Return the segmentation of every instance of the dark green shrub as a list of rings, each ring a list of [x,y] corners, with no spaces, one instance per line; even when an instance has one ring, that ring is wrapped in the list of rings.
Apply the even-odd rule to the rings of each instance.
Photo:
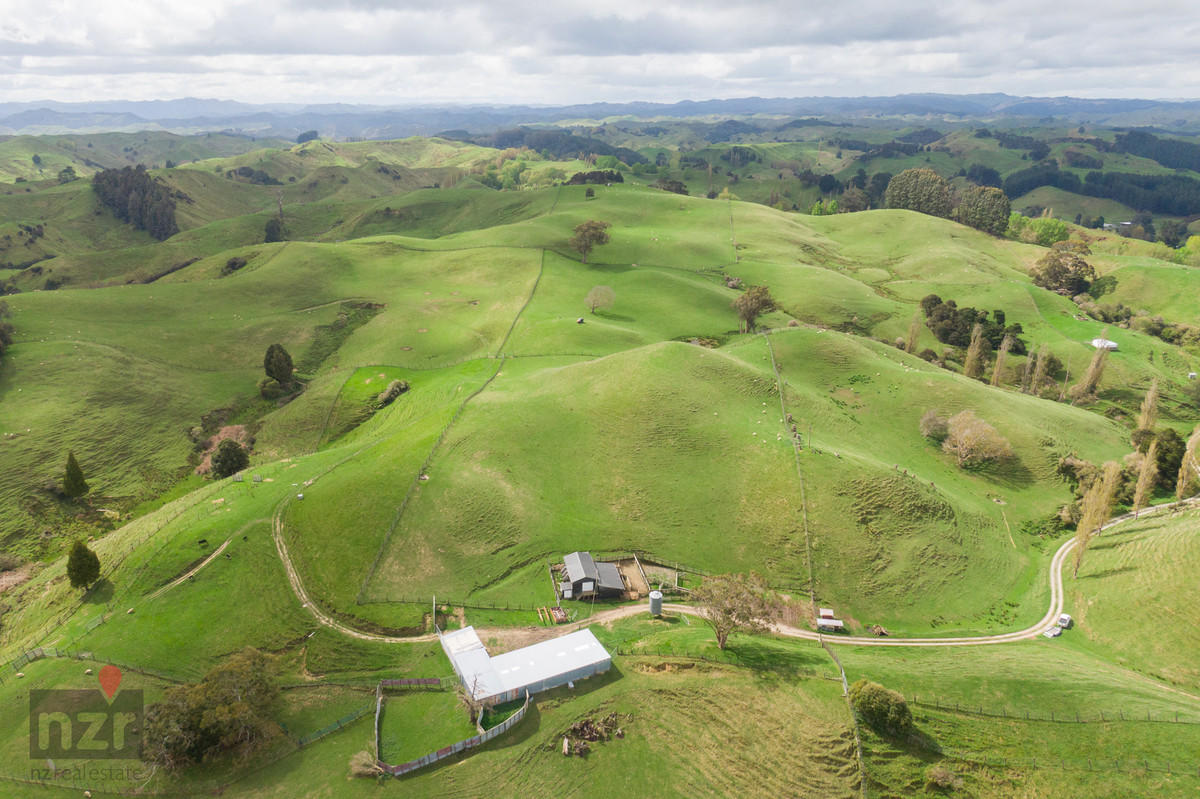
[[[67,573],[72,588],[86,588],[96,582],[100,573],[100,564],[98,556],[81,540],[76,539],[68,557]]]
[[[63,489],[64,495],[70,498],[76,498],[87,494],[90,489],[86,482],[81,468],[75,458],[74,454],[70,451],[65,470]]]
[[[264,399],[271,400],[278,399],[283,394],[282,387],[278,381],[269,377],[265,377],[259,381],[258,386],[260,394]]]
[[[220,479],[232,475],[248,466],[249,460],[248,454],[242,446],[232,439],[224,439],[219,445],[211,460],[213,474]]]
[[[285,386],[291,382],[294,368],[291,356],[281,345],[276,343],[269,346],[264,357],[264,369],[267,376]]]
[[[910,733],[913,728],[913,719],[904,697],[900,694],[864,678],[855,682],[849,689],[849,697],[853,708],[862,721],[879,731],[897,735]]]
[[[235,256],[228,259],[220,273],[220,277],[224,277],[243,268],[247,264],[247,260],[242,257]]]

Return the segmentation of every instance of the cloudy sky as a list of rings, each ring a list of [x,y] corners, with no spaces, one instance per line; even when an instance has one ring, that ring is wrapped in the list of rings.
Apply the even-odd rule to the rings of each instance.
[[[1200,98],[1200,19],[1191,3],[1168,0],[1116,3],[1111,0],[843,0],[815,3],[804,0],[556,0],[442,0],[5,0],[0,26],[0,100],[158,99],[204,97],[259,102],[423,103],[428,102],[569,103],[574,102],[766,97],[887,95],[917,92],[1002,92],[1036,96]]]

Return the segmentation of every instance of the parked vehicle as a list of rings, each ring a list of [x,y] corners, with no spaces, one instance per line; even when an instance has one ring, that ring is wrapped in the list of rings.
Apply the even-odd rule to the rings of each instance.
[[[1070,627],[1072,622],[1072,617],[1068,614],[1062,614],[1059,618],[1057,624],[1059,628],[1065,629]]]
[[[1053,626],[1044,631],[1043,635],[1048,638],[1052,638],[1060,636],[1062,633],[1062,628],[1057,626]]]

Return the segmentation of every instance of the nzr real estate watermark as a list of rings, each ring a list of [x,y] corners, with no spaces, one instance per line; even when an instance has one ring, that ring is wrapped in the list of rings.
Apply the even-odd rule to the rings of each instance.
[[[120,691],[121,673],[115,666],[107,665],[99,670],[99,688],[72,690],[31,690],[30,697],[29,751],[31,759],[40,760],[59,758],[108,759],[140,759],[142,751],[142,732],[144,717],[144,697],[141,689]]]

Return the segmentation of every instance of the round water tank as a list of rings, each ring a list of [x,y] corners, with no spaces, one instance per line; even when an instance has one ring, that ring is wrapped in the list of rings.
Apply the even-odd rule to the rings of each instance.
[[[649,611],[652,616],[661,616],[662,612],[663,598],[662,591],[654,590],[649,593]]]

